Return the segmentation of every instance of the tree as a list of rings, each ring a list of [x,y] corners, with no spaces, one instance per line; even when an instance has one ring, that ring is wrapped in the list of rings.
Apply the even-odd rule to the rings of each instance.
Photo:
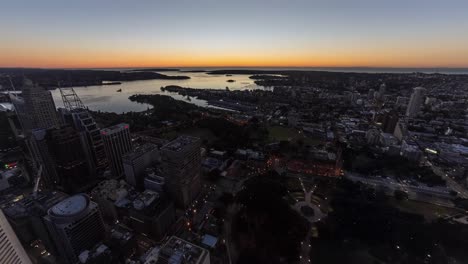
[[[408,194],[405,192],[400,190],[396,190],[395,189],[394,194],[395,199],[399,201],[406,200],[408,199]]]

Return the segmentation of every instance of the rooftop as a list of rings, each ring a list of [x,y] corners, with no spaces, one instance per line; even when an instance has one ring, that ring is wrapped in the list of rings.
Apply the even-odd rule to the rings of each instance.
[[[125,123],[121,123],[121,124],[116,125],[106,128],[102,129],[101,132],[101,133],[105,135],[105,134],[112,133],[120,131],[124,129],[129,129],[129,125]]]
[[[145,143],[147,144],[140,145],[130,152],[129,152],[122,156],[122,159],[125,160],[133,160],[140,157],[146,153],[153,151],[158,149],[157,145],[150,143]]]
[[[133,207],[138,210],[145,208],[150,205],[156,200],[160,197],[159,193],[153,191],[147,190],[145,190],[145,191],[141,193],[134,199],[133,203]]]
[[[74,215],[84,210],[87,206],[89,201],[87,196],[86,196],[82,194],[78,194],[78,195],[73,196],[66,199],[60,202],[54,206],[50,209],[50,212],[57,216],[69,216]]]
[[[166,244],[160,249],[159,258],[157,263],[191,264],[202,263],[202,260],[209,257],[209,252],[202,248],[180,238],[172,236]]]
[[[187,146],[199,141],[199,138],[188,136],[181,136],[162,147],[163,150],[167,150],[175,152],[178,152],[185,148]]]

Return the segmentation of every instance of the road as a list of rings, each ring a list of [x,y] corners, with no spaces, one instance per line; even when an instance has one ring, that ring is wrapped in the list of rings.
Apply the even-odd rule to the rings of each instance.
[[[468,199],[468,190],[454,180],[446,173],[440,168],[435,166],[431,164],[432,169],[434,173],[446,180],[447,186],[448,186],[453,190],[457,192],[459,197],[466,199]]]
[[[454,207],[448,188],[444,187],[439,187],[417,186],[412,185],[396,181],[392,179],[386,178],[370,177],[366,177],[353,173],[349,172],[345,172],[345,177],[355,182],[361,182],[368,185],[375,187],[383,187],[387,195],[393,195],[394,190],[399,190],[403,191],[407,193],[410,200],[414,200],[429,203],[440,206],[450,207]]]

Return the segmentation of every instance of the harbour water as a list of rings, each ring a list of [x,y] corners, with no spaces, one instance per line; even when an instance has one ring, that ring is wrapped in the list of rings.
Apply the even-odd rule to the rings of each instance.
[[[253,89],[270,89],[270,87],[264,87],[256,85],[253,80],[249,78],[252,75],[211,75],[204,72],[187,72],[185,71],[208,70],[214,70],[223,68],[186,68],[181,71],[165,71],[160,73],[167,75],[180,75],[189,76],[191,79],[181,80],[150,80],[132,81],[124,82],[120,85],[104,85],[81,87],[74,87],[76,92],[86,106],[95,111],[115,112],[119,113],[133,111],[142,111],[147,109],[151,106],[130,101],[128,97],[135,94],[161,94],[168,95],[176,99],[186,101],[204,107],[208,106],[206,101],[194,98],[188,99],[176,94],[161,91],[160,87],[171,85],[177,85],[183,87],[206,89],[224,89],[228,86],[230,90]],[[455,74],[468,74],[468,69],[428,69],[424,68],[420,69],[412,68],[351,68],[254,68],[258,70],[305,70],[347,72],[376,73],[408,73],[417,72],[432,73]],[[56,104],[58,108],[63,105],[59,89],[51,91]],[[232,69],[253,69],[251,68],[229,68]],[[131,70],[129,69],[107,69],[110,70]],[[234,80],[234,82],[226,82],[229,80]],[[122,92],[117,92],[120,88]]]
[[[201,72],[172,72],[161,72],[166,75],[180,75],[189,76],[191,79],[183,80],[150,80],[132,81],[124,82],[120,85],[105,85],[81,87],[74,87],[76,92],[86,106],[95,111],[114,112],[119,113],[133,111],[141,111],[146,110],[151,106],[130,101],[128,97],[135,94],[160,94],[172,96],[173,98],[186,101],[201,106],[207,106],[206,101],[193,98],[189,100],[185,97],[175,94],[161,91],[161,87],[172,85],[177,85],[183,87],[206,89],[224,89],[227,87],[231,90],[256,89],[263,89],[264,87],[256,85],[252,79],[248,79],[250,75],[234,75],[230,76],[222,75],[212,75]],[[58,89],[51,91],[57,107],[63,106],[62,98]],[[234,82],[226,82],[229,80],[234,80]],[[117,92],[120,88],[122,92]]]

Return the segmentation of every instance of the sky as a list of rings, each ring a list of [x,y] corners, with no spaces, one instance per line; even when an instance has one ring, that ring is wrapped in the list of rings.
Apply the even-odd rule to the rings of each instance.
[[[85,68],[134,67],[328,67],[468,67],[468,0],[341,0],[238,0],[234,1],[212,0],[85,0],[75,1],[53,0],[0,0],[0,67]]]

